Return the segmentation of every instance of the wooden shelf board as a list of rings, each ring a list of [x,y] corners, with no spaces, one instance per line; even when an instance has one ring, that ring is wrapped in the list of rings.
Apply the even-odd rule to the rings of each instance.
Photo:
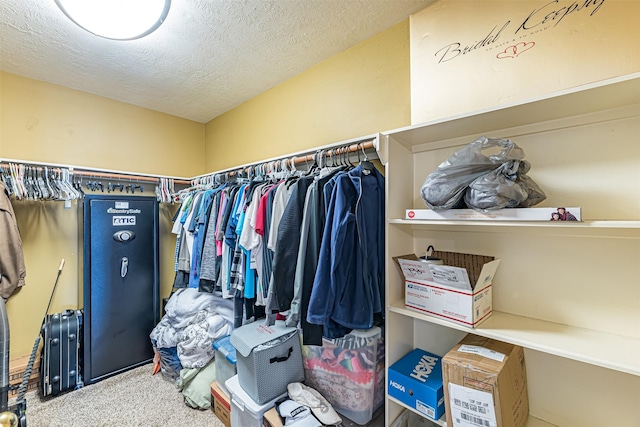
[[[530,415],[527,423],[526,427],[558,427],[539,419],[534,417]],[[390,396],[386,396],[390,401],[395,403],[425,418],[430,420],[430,419],[426,417],[422,414],[400,401]],[[438,420],[431,420],[434,423],[440,426],[445,427],[447,426],[446,420],[444,415]]]
[[[475,329],[469,328],[455,323],[406,308],[403,303],[395,303],[389,307],[389,311],[470,333],[515,344],[530,349],[634,375],[640,376],[640,339],[632,338],[525,317],[496,311]]]
[[[559,228],[564,230],[569,229],[627,229],[631,230],[640,229],[640,221],[626,221],[606,220],[571,222],[533,221],[492,221],[444,220],[413,220],[397,218],[392,218],[388,220],[390,224],[408,225],[417,226],[454,226],[458,227],[462,226],[471,227],[520,227],[525,228],[532,227]]]
[[[543,96],[497,107],[410,126],[383,133],[391,136],[407,147],[433,143],[452,138],[478,134],[507,127],[521,126],[589,113],[636,104],[640,101],[640,72],[572,88]]]

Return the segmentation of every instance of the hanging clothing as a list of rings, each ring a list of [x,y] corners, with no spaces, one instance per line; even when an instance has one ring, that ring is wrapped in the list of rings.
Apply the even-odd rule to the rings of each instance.
[[[24,260],[24,256],[22,248],[22,243],[13,208],[7,191],[3,182],[0,181],[0,286],[0,296],[6,300],[10,297],[17,288],[25,285],[26,270]]]
[[[303,345],[322,345],[322,335],[323,329],[321,325],[317,325],[307,322],[307,315],[309,302],[317,269],[318,261],[326,217],[326,212],[324,202],[324,186],[338,174],[344,173],[343,168],[323,169],[320,174],[308,189],[304,210],[304,215],[301,230],[301,238],[294,287],[294,295],[289,315],[286,320],[287,326],[297,326],[299,322],[302,329]]]
[[[216,235],[216,228],[218,224],[220,202],[222,198],[222,188],[218,188],[220,189],[215,193],[205,233],[202,253],[199,286],[199,291],[210,293],[214,291],[216,282],[219,272],[220,264],[217,253]]]
[[[307,190],[314,180],[314,176],[306,176],[298,179],[294,185],[292,192],[279,224],[276,243],[276,249],[274,254],[272,280],[270,286],[274,287],[275,304],[279,311],[285,311],[289,309],[293,296],[295,273],[297,265],[298,251],[300,242],[303,211]],[[268,305],[268,309],[273,307]]]
[[[330,201],[317,269],[307,315],[307,322],[324,326],[324,336],[331,338],[341,337],[350,329],[367,329],[373,327],[374,313],[382,313],[384,302],[384,179],[377,170],[363,171],[362,167],[358,166],[349,172],[337,177]]]

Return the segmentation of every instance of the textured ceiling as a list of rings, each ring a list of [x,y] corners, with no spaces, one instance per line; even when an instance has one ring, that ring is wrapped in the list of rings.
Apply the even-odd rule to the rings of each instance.
[[[130,41],[113,41],[94,36],[69,21],[52,0],[0,0],[0,69],[7,72],[71,88],[204,123],[332,56],[388,28],[427,6],[433,0],[173,0],[167,19],[157,31],[142,39]]]

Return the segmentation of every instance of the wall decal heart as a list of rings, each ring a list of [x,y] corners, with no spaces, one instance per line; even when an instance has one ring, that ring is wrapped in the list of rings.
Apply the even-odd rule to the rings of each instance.
[[[511,58],[515,58],[522,53],[530,49],[535,46],[535,42],[520,42],[515,45],[507,47],[504,51],[499,53],[496,57],[499,59]]]

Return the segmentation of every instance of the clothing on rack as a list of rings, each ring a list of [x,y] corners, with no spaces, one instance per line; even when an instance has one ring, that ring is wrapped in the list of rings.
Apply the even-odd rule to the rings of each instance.
[[[17,288],[25,285],[26,271],[22,247],[22,243],[13,208],[9,198],[9,194],[3,182],[0,182],[0,236],[3,236],[0,240],[0,296],[6,300],[10,297]]]
[[[173,231],[177,236],[175,256],[176,276],[173,287],[197,288],[201,292],[221,291],[223,298],[234,298],[234,328],[267,314],[268,322],[273,322],[276,313],[283,313],[289,326],[301,325],[305,344],[321,345],[322,337],[338,338],[356,328],[373,327],[375,314],[382,317],[384,272],[384,177],[368,163],[354,167],[347,163],[328,167],[314,162],[314,166],[304,175],[299,170],[265,174],[220,183],[216,178],[182,193],[182,204],[175,217]]]
[[[337,338],[343,336],[352,329],[368,329],[374,326],[374,313],[382,313],[384,304],[384,177],[374,168],[367,174],[361,165],[346,173],[333,177],[335,184],[328,205],[326,221],[317,268],[307,314],[307,322],[314,324],[324,325],[323,335],[329,338]]]

